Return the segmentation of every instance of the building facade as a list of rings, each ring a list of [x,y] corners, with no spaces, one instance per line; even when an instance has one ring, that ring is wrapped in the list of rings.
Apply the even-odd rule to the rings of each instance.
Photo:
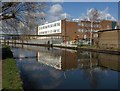
[[[37,39],[44,39],[44,40],[46,39],[50,41],[52,38],[52,43],[59,43],[73,41],[83,40],[85,42],[90,41],[90,38],[92,38],[93,45],[94,43],[95,45],[98,41],[98,31],[100,31],[106,29],[115,29],[117,25],[117,23],[112,21],[105,21],[107,20],[95,22],[87,21],[83,21],[83,20],[79,22],[72,21],[66,20],[68,19],[64,19],[62,20],[56,21],[51,23],[43,24],[45,25],[38,26],[38,35],[47,35],[45,36],[49,35],[51,37],[41,37]]]
[[[98,38],[99,42],[98,43],[99,47],[105,49],[103,48],[108,49],[115,49],[120,50],[120,30],[116,29],[114,30],[109,30],[99,31],[99,37]]]
[[[77,22],[70,21],[66,21],[66,19],[62,20],[56,21],[55,22],[49,23],[39,26],[38,27],[38,35],[44,35],[48,36],[48,35],[51,37],[41,37],[37,39],[45,39],[43,40],[48,39],[48,40],[51,39],[53,40],[51,41],[55,43],[55,41],[58,42],[58,41],[62,42],[71,41],[69,40],[74,40],[77,34],[78,26],[77,27]]]

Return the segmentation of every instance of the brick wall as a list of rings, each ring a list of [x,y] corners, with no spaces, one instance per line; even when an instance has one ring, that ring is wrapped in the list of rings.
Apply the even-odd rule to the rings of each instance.
[[[110,31],[105,31],[99,32],[99,38],[98,39],[99,43],[98,43],[100,48],[106,48],[110,49],[114,48],[117,49],[115,48],[120,49],[120,37],[119,39],[120,34],[120,30],[112,30]]]

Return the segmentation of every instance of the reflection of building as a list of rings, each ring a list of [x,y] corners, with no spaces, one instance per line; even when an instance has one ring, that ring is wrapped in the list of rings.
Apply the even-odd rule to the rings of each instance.
[[[56,69],[63,70],[67,70],[79,68],[85,68],[89,69],[91,67],[95,67],[99,64],[97,64],[98,62],[96,56],[96,55],[86,52],[87,53],[86,55],[84,51],[84,54],[82,51],[81,53],[73,52],[65,50],[57,50],[50,52],[51,51],[47,52],[38,52],[38,62],[42,63],[55,68]]]
[[[90,52],[86,52],[80,51],[78,53],[78,63],[81,69],[82,68],[88,69],[93,67],[97,67],[98,63],[98,58],[97,60],[98,54]]]
[[[118,55],[105,54],[103,55],[104,54],[99,54],[98,60],[99,59],[98,63],[99,61],[98,66],[105,67],[109,69],[111,69],[115,70],[120,71],[120,56]]]
[[[55,68],[56,69],[61,69],[61,56],[58,56],[50,55],[50,53],[42,53],[38,52],[38,62],[42,63]]]
[[[38,58],[37,57],[38,61],[39,62],[54,68],[56,69],[63,70],[68,70],[80,68],[85,69],[89,69],[93,68],[92,69],[100,67],[106,67],[110,69],[113,69],[119,71],[120,69],[120,64],[119,62],[120,56],[118,55],[105,54],[101,53],[90,52],[84,51],[80,51],[74,52],[76,51],[71,51],[64,49],[65,50],[54,49],[50,50],[44,49],[40,49],[38,53],[37,52]]]
[[[50,53],[46,52],[48,53],[44,52],[46,53],[40,52],[42,53],[38,52],[38,62],[42,63],[55,68],[56,69],[62,70],[66,70],[74,68],[77,68],[77,64],[78,66],[77,61],[77,56],[75,52],[71,52],[64,50],[60,51],[60,50],[57,51],[56,49],[56,52],[52,52],[52,54],[49,52]]]
[[[61,57],[62,62],[61,60],[62,67],[62,71],[63,70],[76,69],[78,65],[77,56],[76,52],[68,52],[70,51],[63,50],[61,55],[62,59]]]

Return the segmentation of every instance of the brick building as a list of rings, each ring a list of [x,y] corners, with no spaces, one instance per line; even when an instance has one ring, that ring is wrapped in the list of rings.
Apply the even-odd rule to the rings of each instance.
[[[92,39],[94,44],[96,44],[96,43],[98,40],[98,31],[106,29],[115,29],[117,25],[117,23],[112,21],[105,20],[96,22],[92,22],[91,24],[91,21],[83,21],[83,20],[79,22],[72,21],[66,20],[68,19],[64,19],[62,20],[61,20],[45,24],[44,25],[38,26],[38,35],[50,35],[50,37],[46,37],[38,38],[39,39],[45,39],[43,40],[47,39],[47,42],[49,39],[49,42],[52,38],[52,43],[58,43],[70,41],[83,40],[85,41],[83,42],[88,41],[90,41],[91,35],[91,29],[92,31]]]
[[[52,39],[52,42],[55,40],[62,42],[71,41],[69,40],[74,40],[77,35],[78,25],[77,27],[77,22],[70,21],[66,21],[66,19],[62,20],[56,21],[55,22],[49,23],[39,26],[38,27],[38,35],[50,35],[50,37],[46,37],[38,38],[39,39],[45,39],[43,40],[48,39]]]

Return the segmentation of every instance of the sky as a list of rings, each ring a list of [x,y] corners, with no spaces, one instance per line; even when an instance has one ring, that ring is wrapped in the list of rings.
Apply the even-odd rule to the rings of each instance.
[[[114,2],[76,2],[70,3],[72,2],[65,2],[67,3],[63,3],[63,6],[62,4],[64,11],[68,13],[76,18],[80,17],[80,15],[85,14],[86,14],[87,10],[88,9],[92,8],[96,8],[97,10],[101,10],[102,11],[106,9],[107,7],[108,9],[108,13],[109,13],[117,19],[118,15],[117,13],[118,11],[118,3]]]
[[[65,15],[68,17],[76,19],[78,19],[82,16],[86,16],[88,12],[91,8],[93,8],[97,9],[100,13],[101,11],[102,17],[108,16],[108,17],[113,19],[114,20],[118,20],[118,2],[63,2],[61,3],[52,3],[51,7],[49,9],[46,14],[47,18],[48,21],[52,21],[53,19],[53,21],[61,19],[65,17]]]

